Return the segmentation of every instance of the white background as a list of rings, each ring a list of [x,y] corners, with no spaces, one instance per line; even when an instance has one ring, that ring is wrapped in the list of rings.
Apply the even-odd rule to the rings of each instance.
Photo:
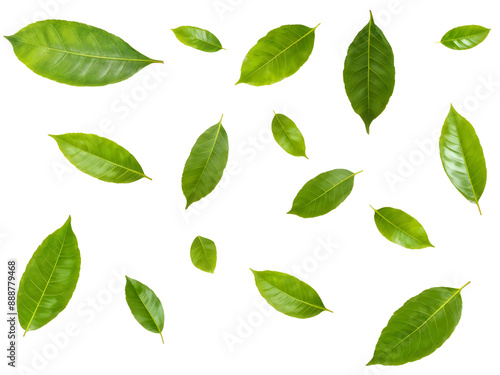
[[[37,76],[17,60],[7,40],[0,42],[1,121],[0,154],[2,177],[0,200],[1,280],[6,280],[6,258],[18,258],[20,277],[35,248],[71,214],[82,257],[81,277],[70,304],[54,321],[18,340],[21,374],[197,374],[311,373],[353,375],[476,374],[497,372],[499,297],[498,251],[500,166],[498,102],[500,98],[500,25],[497,1],[331,1],[259,0],[125,1],[27,0],[3,2],[0,8],[1,33],[9,36],[36,19],[55,18],[84,22],[114,33],[151,58],[166,60],[164,65],[151,65],[125,82],[98,88],[71,87]],[[430,357],[403,366],[366,368],[380,333],[393,312],[411,297],[432,286],[460,287],[469,280],[473,282],[463,291],[463,316],[453,336]],[[369,137],[345,95],[342,72],[347,47],[369,20],[369,8],[393,47],[396,65],[396,87],[387,109],[372,125]],[[299,23],[312,27],[319,23],[313,54],[297,74],[269,87],[235,86],[244,55],[267,31],[285,24]],[[443,171],[435,141],[451,104],[474,125],[485,152],[489,176],[481,204],[483,215],[454,188]],[[98,133],[129,149],[152,179],[126,185],[115,185],[94,179],[69,166],[49,135],[71,132]],[[217,122],[222,114],[230,142],[230,162],[220,186],[208,197],[186,210],[180,182],[184,163],[198,135]],[[269,310],[255,287],[250,268],[294,273],[310,284],[333,312],[302,321]],[[286,214],[301,185],[318,174],[336,168],[365,171],[356,177],[353,192],[339,208],[321,218],[305,219]],[[370,205],[401,208],[420,220],[436,248],[410,251],[385,240],[376,229]],[[133,319],[123,295],[124,273],[150,286],[162,300],[166,315],[163,346],[159,336],[146,331]],[[287,155],[270,137],[272,110],[286,114],[296,122],[306,139],[308,160]],[[493,29],[488,38],[477,48],[459,53],[436,43],[449,28],[475,23]],[[211,55],[178,43],[170,29],[184,24],[206,28],[218,36],[226,50]],[[217,246],[219,258],[215,275],[203,273],[190,264],[189,247],[197,234],[213,239]],[[427,146],[425,155],[416,143]],[[0,373],[7,372],[4,358]]]

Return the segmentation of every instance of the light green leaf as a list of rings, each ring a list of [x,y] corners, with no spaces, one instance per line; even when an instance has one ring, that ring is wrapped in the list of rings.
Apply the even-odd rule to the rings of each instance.
[[[301,25],[285,25],[272,30],[264,37],[259,40],[255,46],[250,49],[243,62],[241,69],[241,75],[237,83],[246,83],[250,85],[257,86],[269,85],[280,81],[296,73],[299,69],[308,59],[314,47],[315,31],[318,26],[311,28]]]
[[[259,291],[263,298],[273,307],[278,311],[289,316],[302,319],[314,317],[324,311],[333,312],[326,308],[318,294],[312,287],[293,276],[284,273],[272,271],[257,271],[251,270],[254,275],[256,284]]]
[[[458,50],[466,50],[472,48],[476,46],[485,40],[491,30],[477,25],[469,25],[467,26],[462,26],[452,29],[445,34],[442,39],[441,42],[443,45],[451,49]]]
[[[426,232],[422,225],[414,218],[403,211],[395,208],[387,207],[376,209],[372,207],[375,212],[374,218],[377,227],[381,234],[390,241],[407,248],[412,249],[420,249],[428,247],[434,247],[429,240]]]
[[[92,134],[74,133],[59,135],[50,135],[57,142],[60,149],[68,160],[81,171],[91,176],[103,181],[117,183],[129,183],[139,180],[144,177],[151,180],[151,178],[147,177],[135,157],[122,147],[109,139]]]
[[[418,360],[433,353],[438,348],[451,336],[461,317],[462,305],[461,291],[468,283],[460,289],[441,287],[427,289],[409,300],[399,309],[395,312],[382,332],[375,349],[374,356],[367,365],[373,365],[377,364],[395,366]]]
[[[222,49],[224,49],[216,36],[207,30],[196,27],[188,26],[182,26],[172,30],[179,41],[186,45],[199,50],[206,52],[216,52]]]
[[[303,156],[307,158],[305,151],[305,142],[302,134],[296,125],[291,119],[284,115],[274,113],[274,117],[272,123],[272,130],[274,138],[279,145],[288,153],[294,156]]]
[[[17,306],[20,325],[26,332],[36,330],[47,324],[66,308],[75,290],[79,278],[81,259],[76,236],[71,229],[71,217],[69,217],[65,224],[47,237],[37,249],[30,260],[21,279],[17,296]]]
[[[354,173],[344,169],[336,169],[331,171],[325,172],[312,179],[305,184],[298,193],[293,202],[292,209],[287,213],[296,215],[305,218],[310,218],[323,215],[333,210],[343,202],[351,192],[354,184],[354,176],[360,172]]]
[[[349,48],[345,62],[343,75],[346,92],[354,110],[364,121],[367,133],[373,120],[379,116],[385,109],[393,92],[395,84],[395,72],[393,51],[383,32],[375,24],[370,11],[370,21],[357,35]]]
[[[486,185],[487,175],[486,164],[482,148],[476,133],[472,125],[451,106],[451,108],[443,126],[439,144],[441,158],[444,169],[450,180],[460,193],[469,201],[476,204],[480,213],[479,200],[483,193]]]
[[[206,130],[197,140],[191,151],[185,165],[182,177],[182,189],[187,201],[186,209],[193,203],[201,199],[210,193],[215,188],[222,177],[224,169],[227,163],[229,148],[227,133],[222,125],[222,116],[220,122]]]
[[[217,255],[215,243],[211,240],[197,235],[191,246],[190,254],[193,265],[199,269],[206,272],[210,273],[214,273],[216,266],[217,259]]]
[[[14,48],[14,52],[20,61],[37,74],[55,81],[75,86],[102,86],[122,81],[132,76],[140,70],[152,63],[163,63],[162,61],[150,59],[137,51],[120,38],[101,29],[81,23],[61,20],[44,20],[29,25],[22,29],[12,36],[6,36]]]
[[[160,334],[163,344],[164,342],[162,333],[164,326],[164,311],[161,302],[155,294],[150,288],[138,281],[126,276],[126,282],[125,291],[127,303],[135,319],[147,330],[154,333]]]

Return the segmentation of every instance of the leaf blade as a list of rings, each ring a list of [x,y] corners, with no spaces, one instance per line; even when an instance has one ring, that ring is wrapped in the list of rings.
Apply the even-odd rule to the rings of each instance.
[[[466,26],[460,26],[452,29],[447,32],[442,38],[440,42],[442,44],[448,48],[455,50],[466,50],[475,47],[484,41],[488,35],[491,29],[476,25],[468,25]]]
[[[279,145],[288,153],[293,156],[303,156],[307,159],[305,141],[302,134],[296,125],[291,119],[284,115],[274,113],[272,124],[272,130],[274,138]]]
[[[221,44],[218,38],[213,34],[207,30],[201,28],[190,26],[181,26],[172,30],[179,41],[187,46],[206,52],[216,52],[224,49]]]
[[[210,239],[199,236],[197,236],[193,242],[191,246],[190,254],[193,265],[197,268],[205,272],[214,273],[216,267],[217,257],[217,253],[215,243]]]

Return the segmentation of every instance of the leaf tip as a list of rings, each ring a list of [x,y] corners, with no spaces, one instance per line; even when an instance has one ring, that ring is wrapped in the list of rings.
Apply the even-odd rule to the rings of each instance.
[[[301,156],[305,157],[307,160],[309,160],[308,156],[305,154]]]
[[[374,20],[373,19],[373,15],[371,10],[369,11],[370,15],[370,21],[373,22]]]

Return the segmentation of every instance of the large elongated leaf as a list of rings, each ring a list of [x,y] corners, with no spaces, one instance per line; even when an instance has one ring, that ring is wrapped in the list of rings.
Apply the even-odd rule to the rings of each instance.
[[[269,85],[280,81],[296,73],[299,69],[308,59],[314,48],[315,30],[319,25],[313,28],[301,25],[285,25],[272,30],[264,37],[259,40],[255,46],[250,49],[243,62],[241,69],[241,75],[237,83],[246,83],[250,85],[257,86]]]
[[[421,224],[414,218],[403,211],[395,208],[387,207],[376,209],[374,209],[375,213],[374,217],[376,225],[382,235],[390,241],[407,248],[412,249],[420,249],[428,247],[434,247],[429,241],[427,233]]]
[[[136,181],[144,177],[151,180],[151,178],[147,177],[135,157],[122,147],[109,139],[92,134],[74,133],[59,135],[50,135],[57,142],[60,149],[66,158],[81,171],[91,176],[103,181],[117,183],[128,183]]]
[[[367,133],[373,120],[379,116],[385,109],[393,92],[395,84],[395,72],[393,51],[383,32],[375,24],[370,11],[370,21],[357,35],[348,50],[343,73],[344,82],[347,95],[354,110],[364,121]]]
[[[227,163],[229,148],[227,133],[222,125],[222,116],[220,122],[206,130],[197,140],[191,151],[185,165],[182,177],[182,189],[187,201],[186,209],[193,203],[208,195],[216,186],[222,177],[224,169]]]
[[[445,34],[442,38],[441,43],[445,46],[451,49],[458,50],[464,50],[472,48],[476,46],[485,40],[491,30],[477,25],[469,25],[467,26],[462,26],[452,29]]]
[[[79,278],[81,259],[76,236],[71,229],[71,217],[69,217],[65,224],[47,237],[33,254],[20,281],[17,299],[17,306],[20,324],[26,332],[39,329],[55,318],[59,313],[65,309],[72,296]]]
[[[161,302],[155,294],[150,288],[138,281],[126,276],[126,282],[125,291],[127,303],[135,319],[148,331],[159,334],[164,343],[162,332],[164,327],[164,311]]]
[[[6,37],[11,43],[19,60],[35,73],[58,82],[76,86],[102,86],[122,81],[130,77],[151,63],[162,63],[162,61],[151,59],[135,50],[127,43],[120,38],[101,29],[81,23],[61,20],[45,20],[28,25],[13,35]]]
[[[314,317],[324,311],[333,312],[326,308],[318,294],[312,287],[293,276],[284,273],[272,271],[256,271],[252,270],[258,290],[268,303],[278,311],[289,316],[302,319]]]
[[[212,240],[199,236],[195,238],[192,244],[190,252],[191,259],[194,266],[203,271],[211,273],[214,273],[216,266],[217,259],[217,255],[215,243]]]
[[[399,365],[418,360],[433,353],[438,348],[451,336],[461,317],[462,305],[461,291],[467,284],[460,289],[443,287],[431,288],[410,299],[399,309],[395,312],[382,332],[375,349],[374,356],[367,365]]]
[[[206,52],[217,52],[223,48],[220,42],[216,36],[207,30],[196,27],[188,26],[182,26],[172,30],[179,41],[186,45],[199,50]]]
[[[486,164],[482,148],[476,133],[472,125],[451,106],[450,111],[445,121],[442,131],[439,143],[441,160],[445,171],[450,180],[460,193],[469,201],[476,204],[480,212],[479,200],[483,193],[486,185],[487,175]]]
[[[284,115],[275,113],[272,123],[272,129],[273,135],[277,143],[288,153],[294,156],[303,156],[307,158],[305,151],[305,142],[302,134],[296,125],[291,119]]]
[[[310,218],[323,215],[338,207],[347,197],[351,193],[354,183],[354,176],[360,172],[354,173],[344,169],[336,169],[331,171],[325,172],[312,179],[305,184],[298,193],[293,202],[292,209],[287,213],[296,215],[305,218]]]

